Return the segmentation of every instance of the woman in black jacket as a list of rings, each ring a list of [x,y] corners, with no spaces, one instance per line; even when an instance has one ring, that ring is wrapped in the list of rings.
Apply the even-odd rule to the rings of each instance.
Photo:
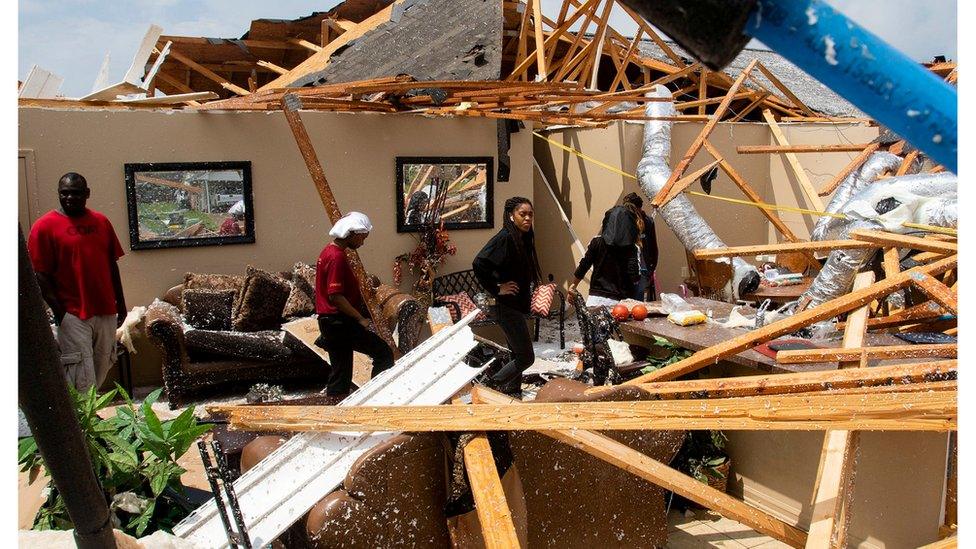
[[[473,260],[473,270],[480,284],[496,301],[496,318],[506,337],[513,359],[492,375],[491,384],[499,390],[514,396],[521,396],[521,373],[533,364],[535,357],[527,322],[530,306],[532,286],[542,280],[534,243],[533,221],[534,211],[530,201],[522,197],[512,197],[505,202],[503,216],[503,228],[493,236]]]

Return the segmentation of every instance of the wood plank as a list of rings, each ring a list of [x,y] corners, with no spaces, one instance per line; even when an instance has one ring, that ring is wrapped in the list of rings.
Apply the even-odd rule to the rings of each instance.
[[[546,81],[547,69],[545,55],[544,39],[542,23],[542,17],[541,0],[531,0],[533,7],[533,13],[536,15],[533,17],[535,40],[535,51],[537,62],[537,72],[540,77],[539,80]]]
[[[714,161],[683,177],[676,182],[673,187],[671,192],[661,203],[662,206],[666,204],[685,190],[691,185],[697,181],[700,177],[713,168],[721,161],[719,160],[714,160]]]
[[[811,206],[818,211],[824,211],[824,205],[806,174],[795,154],[791,152],[786,152],[785,157],[794,174],[802,190],[808,199]],[[766,121],[775,140],[782,146],[790,146],[785,136],[768,109],[763,111],[763,116]]]
[[[852,144],[829,144],[807,145],[742,145],[736,147],[739,154],[766,154],[789,153],[815,153],[838,152],[860,152],[872,145],[872,143],[856,143]]]
[[[922,273],[912,273],[912,283],[930,298],[952,314],[957,314],[958,306],[956,293],[947,286],[935,278],[928,274]]]
[[[659,429],[796,430],[844,429],[947,432],[957,428],[956,392],[950,391],[919,391],[846,395],[808,393],[715,399],[688,399],[649,401],[543,403],[501,406],[472,405],[460,406],[382,406],[376,407],[338,406],[210,406],[211,413],[225,414],[235,429],[261,430],[361,432],[401,431],[416,432],[539,430],[568,429],[637,430]]]
[[[551,63],[558,41],[575,22],[582,16],[589,13],[591,14],[600,0],[588,0],[585,4],[574,12],[572,16],[555,29],[543,42],[543,49],[549,49],[549,54],[545,60],[546,70],[546,78],[552,69]],[[527,56],[519,62],[506,79],[507,80],[515,80],[519,78],[532,63],[536,62],[537,57]]]
[[[873,230],[856,230],[849,233],[852,239],[878,244],[886,247],[891,246],[901,248],[906,248],[945,254],[958,253],[958,243],[931,239]]]
[[[545,435],[588,453],[611,464],[717,512],[723,516],[741,523],[757,531],[795,547],[801,547],[807,535],[795,527],[684,474],[601,433],[576,429],[558,431],[540,431]],[[472,393],[473,403],[505,405],[518,403],[509,397],[482,387],[476,387]]]
[[[728,91],[724,99],[719,105],[709,120],[702,129],[671,173],[668,180],[651,202],[652,206],[659,207],[662,202],[669,194],[675,183],[681,178],[691,162],[704,145],[708,137],[727,110],[739,88],[759,61],[754,58],[743,70]]]
[[[904,158],[901,164],[897,170],[894,176],[900,176],[905,175],[919,155],[919,151],[916,149],[907,154]]]
[[[251,92],[233,84],[223,77],[190,59],[175,49],[171,48],[168,57],[176,60],[202,75],[218,84],[222,87],[238,95],[245,96],[250,94]]]
[[[800,393],[823,391],[833,392],[840,389],[870,387],[882,387],[888,389],[895,385],[910,387],[914,384],[932,381],[956,379],[957,360],[945,360],[907,364],[899,364],[861,369],[830,370],[762,375],[655,382],[636,385],[642,390],[663,399],[690,398],[726,398],[746,396]],[[825,349],[828,354],[815,362],[833,361],[846,356],[859,356],[860,349]],[[912,354],[908,352],[890,351],[893,355],[903,354],[915,358],[930,356],[956,356],[954,352]],[[777,362],[784,353],[800,353],[813,352],[818,350],[780,351],[777,355]],[[809,363],[806,356],[799,356],[794,363]],[[607,389],[595,388],[586,392],[597,393]],[[895,347],[868,348],[868,350],[879,349],[895,349]]]
[[[267,61],[259,60],[255,63],[259,66],[267,68],[279,74],[287,74],[288,70],[272,63]]]
[[[764,203],[763,199],[719,152],[707,139],[704,143],[704,147],[713,158],[721,160],[719,165],[726,174],[750,201],[760,204]],[[784,238],[791,242],[799,242],[800,240],[782,220],[776,212],[771,209],[759,208],[760,212],[768,219]],[[806,251],[805,255],[812,269],[819,270],[820,264],[812,254]]]
[[[826,241],[790,242],[773,244],[742,246],[719,248],[701,248],[693,250],[693,254],[696,259],[716,259],[726,257],[736,257],[751,256],[763,254],[790,253],[806,251],[830,251],[840,249],[863,249],[876,248],[880,246],[871,243],[855,240],[825,240]]]
[[[623,54],[623,61],[622,66],[619,67],[616,76],[607,91],[614,92],[618,86],[623,81],[629,81],[626,76],[626,71],[629,66],[635,51],[639,51],[638,46],[642,38],[643,29],[638,29],[638,31],[631,42],[627,49]],[[629,89],[629,86],[625,86],[625,89]]]
[[[463,448],[465,468],[481,527],[486,549],[506,549],[520,546],[509,506],[497,470],[489,443],[484,433],[477,433]]]
[[[910,284],[912,274],[919,272],[935,275],[955,267],[956,263],[956,255],[930,264],[913,268],[861,290],[854,291],[815,307],[801,311],[791,316],[703,350],[685,359],[629,381],[624,384],[635,384],[653,381],[665,381],[703,368],[731,355],[741,352],[759,344],[789,333],[818,321],[828,319],[857,308]]]
[[[286,95],[282,103],[282,108],[312,180],[315,186],[332,225],[338,222],[342,215],[304,125],[298,110],[301,106],[298,96]],[[371,287],[365,268],[357,251],[348,248],[345,252],[352,270],[357,279],[364,302],[373,321],[375,331],[389,346],[395,358],[400,358],[401,354],[386,323],[382,321],[382,314],[374,292],[370,291]]]
[[[893,313],[885,317],[881,317],[869,319],[868,324],[868,330],[874,330],[886,329],[898,326],[920,322],[935,320],[947,314],[935,301],[928,301],[927,302],[904,309]],[[838,323],[838,328],[842,328],[844,323]]]
[[[806,349],[779,351],[776,356],[776,362],[783,364],[798,364],[818,362],[851,361],[859,359],[862,355],[869,359],[885,360],[896,359],[929,358],[936,357],[955,358],[957,354],[957,344],[907,344],[901,345],[870,347]]]
[[[709,71],[705,67],[701,67],[699,74],[698,93],[699,98],[698,113],[700,115],[705,115],[706,113],[707,90],[708,82],[707,76]]]
[[[862,151],[849,162],[847,166],[835,175],[834,179],[826,185],[818,192],[819,196],[823,197],[827,196],[836,190],[839,186],[852,172],[863,164],[871,154],[875,152],[880,147],[880,143],[872,143]]]
[[[862,348],[867,326],[867,322],[870,311],[870,303],[865,303],[865,305],[849,313],[845,323],[842,347],[847,349]],[[873,271],[867,271],[856,274],[852,289],[855,291],[862,290],[875,282],[875,275]],[[858,367],[866,352],[862,351],[861,355],[855,360],[840,360],[840,368]]]
[[[757,67],[766,77],[770,82],[799,108],[804,111],[807,115],[815,116],[815,113],[796,96],[789,87],[784,84],[766,67],[760,62]]]

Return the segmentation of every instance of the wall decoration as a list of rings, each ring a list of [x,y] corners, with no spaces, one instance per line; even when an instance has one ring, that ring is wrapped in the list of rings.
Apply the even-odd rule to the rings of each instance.
[[[155,163],[125,164],[125,171],[131,248],[135,250],[174,247],[255,243],[253,199],[250,162],[244,161],[227,162]]]
[[[492,228],[494,224],[493,217],[493,157],[396,157],[396,191],[397,232],[416,232],[433,225],[451,230]]]

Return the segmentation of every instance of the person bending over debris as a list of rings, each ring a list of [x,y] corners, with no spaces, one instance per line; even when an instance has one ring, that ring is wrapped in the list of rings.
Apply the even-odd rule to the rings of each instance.
[[[80,391],[101,385],[115,360],[116,328],[121,326],[127,311],[117,261],[124,253],[111,222],[101,213],[85,207],[90,194],[86,178],[71,171],[60,178],[58,186],[60,209],[50,211],[35,222],[31,228],[28,241],[28,250],[44,299],[53,312],[58,329],[58,343],[67,381]]]
[[[371,222],[367,216],[358,212],[350,212],[337,221],[328,234],[335,239],[322,250],[316,265],[316,277],[315,298],[320,336],[314,343],[328,352],[332,368],[326,391],[330,405],[337,404],[349,395],[353,370],[353,350],[368,355],[372,360],[372,377],[391,367],[394,362],[392,351],[380,337],[370,330],[370,319],[362,313],[363,303],[360,287],[346,256],[345,249],[356,250],[363,245],[372,228]]]
[[[491,238],[474,259],[472,266],[479,283],[496,301],[496,318],[505,335],[513,359],[492,375],[490,385],[505,393],[515,396],[521,396],[521,373],[534,363],[535,357],[527,322],[530,305],[532,285],[542,279],[534,243],[533,219],[534,212],[531,202],[524,197],[512,197],[505,202],[503,216],[503,226],[498,233]]]
[[[624,197],[622,205],[615,206],[606,212],[601,227],[600,234],[592,239],[574,274],[574,279],[569,288],[571,301],[579,283],[592,267],[593,273],[590,288],[590,295],[585,302],[588,307],[615,305],[618,301],[628,298],[643,300],[647,283],[657,261],[656,241],[652,222],[641,209],[643,201],[636,193],[630,193]]]

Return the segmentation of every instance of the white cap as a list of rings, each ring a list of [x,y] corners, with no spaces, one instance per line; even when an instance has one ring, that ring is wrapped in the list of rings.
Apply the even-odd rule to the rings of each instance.
[[[372,229],[372,225],[369,219],[365,214],[358,212],[349,212],[337,221],[328,234],[335,238],[345,238],[351,233],[369,233]]]

